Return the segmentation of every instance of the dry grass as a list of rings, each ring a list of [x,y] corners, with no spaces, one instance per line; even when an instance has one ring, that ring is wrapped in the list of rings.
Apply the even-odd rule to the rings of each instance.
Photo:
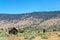
[[[28,40],[24,37],[6,37],[7,40]]]
[[[42,39],[42,37],[40,36],[38,36],[32,39],[33,40],[60,40],[60,37],[57,35],[60,34],[60,32],[47,32],[45,33],[49,36],[48,37],[47,39]],[[4,40],[8,39],[6,40],[30,40],[28,38],[24,37],[15,37],[17,36],[13,37],[9,36],[11,37],[5,37],[6,39]]]
[[[56,34],[52,34],[48,36],[51,36],[47,39],[42,39],[41,37],[37,37],[32,40],[60,40],[60,36],[59,38]]]

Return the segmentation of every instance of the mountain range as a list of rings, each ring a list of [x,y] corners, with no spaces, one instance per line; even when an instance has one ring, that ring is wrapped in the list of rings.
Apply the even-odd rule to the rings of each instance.
[[[29,29],[34,30],[34,29],[37,30],[44,29],[51,30],[55,29],[56,30],[60,30],[60,11],[46,11],[48,12],[45,11],[43,12],[34,12],[30,13],[18,14],[1,14],[0,12],[0,29],[1,29],[5,27],[6,28],[16,27],[17,28],[23,28],[27,30]]]

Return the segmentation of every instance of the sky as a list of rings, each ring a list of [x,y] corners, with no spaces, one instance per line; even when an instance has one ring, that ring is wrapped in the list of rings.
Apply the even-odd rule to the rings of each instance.
[[[60,0],[0,0],[0,13],[4,13],[2,14],[6,13],[11,14],[18,14],[25,13],[34,12],[47,11],[60,11]]]

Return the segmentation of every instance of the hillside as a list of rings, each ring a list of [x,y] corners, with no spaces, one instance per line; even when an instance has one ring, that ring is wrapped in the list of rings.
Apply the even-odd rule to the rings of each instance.
[[[33,29],[45,29],[43,28],[50,29],[58,29],[56,30],[60,29],[60,11],[50,11],[48,12],[35,12],[22,14],[0,14],[0,29],[2,29],[2,27],[7,27],[5,28],[10,27],[8,28],[12,27],[21,28],[30,29],[28,28]]]

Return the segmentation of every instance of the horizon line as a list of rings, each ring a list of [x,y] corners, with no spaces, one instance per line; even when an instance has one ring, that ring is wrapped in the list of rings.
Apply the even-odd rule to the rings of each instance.
[[[0,14],[25,14],[29,13],[40,12],[53,12],[60,11],[60,10],[55,10],[57,11],[35,11],[29,12],[17,13],[3,13],[5,12],[1,13]]]

